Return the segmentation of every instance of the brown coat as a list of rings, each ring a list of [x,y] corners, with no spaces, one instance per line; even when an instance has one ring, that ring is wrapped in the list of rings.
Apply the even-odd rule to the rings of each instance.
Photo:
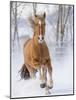
[[[45,40],[42,44],[38,44],[36,40],[35,42],[36,39],[34,38],[29,40],[24,44],[24,50],[23,48],[24,54],[24,60],[25,64],[27,64],[36,69],[39,67],[41,67],[39,66],[43,64],[44,65],[49,65],[50,64],[50,60],[49,51],[47,46],[45,42]]]

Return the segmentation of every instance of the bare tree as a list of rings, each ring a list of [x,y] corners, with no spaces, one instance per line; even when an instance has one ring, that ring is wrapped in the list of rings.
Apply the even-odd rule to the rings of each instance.
[[[12,13],[11,17],[11,21],[13,22],[11,22],[14,27],[13,42],[13,46],[14,45],[17,38],[18,43],[19,45],[19,37],[17,24],[17,2],[11,2],[11,6],[10,4],[11,8],[11,13]],[[18,6],[19,6],[19,5],[18,4]]]
[[[11,7],[11,14],[12,12],[11,17],[11,22],[14,27],[13,38],[13,45],[15,45],[16,40],[17,42],[18,46],[19,44],[19,37],[18,28],[17,19],[20,18],[22,13],[25,6],[25,2],[24,4],[20,3],[17,3],[17,1],[15,2],[11,1],[10,5]],[[20,7],[21,5],[22,7],[21,11],[19,11],[19,14],[17,10],[18,10],[18,7]]]
[[[60,6],[59,4],[58,11],[58,16],[57,25],[57,29],[56,40],[57,44],[58,43],[59,35],[59,26],[60,22],[59,24],[60,16]]]
[[[36,15],[37,7],[37,3],[33,3],[33,7],[34,17]]]
[[[59,5],[58,15],[57,26],[57,32],[56,39],[57,43],[60,37],[60,40],[61,46],[63,43],[64,34],[66,26],[68,19],[71,7],[69,5],[68,8],[64,8],[66,7],[63,5]]]

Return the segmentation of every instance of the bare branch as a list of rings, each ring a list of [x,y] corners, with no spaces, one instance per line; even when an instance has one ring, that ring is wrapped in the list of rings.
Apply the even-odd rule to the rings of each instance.
[[[66,18],[64,24],[64,30],[68,19],[71,7],[68,7],[68,10]]]
[[[37,3],[33,3],[33,9],[34,15],[36,15],[37,5]]]
[[[24,7],[25,9],[25,4],[24,4],[21,11],[18,15],[19,15],[20,18],[23,11]]]

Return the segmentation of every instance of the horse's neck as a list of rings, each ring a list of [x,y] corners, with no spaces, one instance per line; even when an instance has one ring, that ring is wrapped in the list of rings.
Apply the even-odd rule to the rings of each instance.
[[[42,52],[43,46],[43,44],[39,44],[37,40],[33,37],[33,48],[39,52]]]
[[[39,45],[38,40],[35,39],[37,38],[33,37],[33,45],[38,48],[42,46],[44,44],[40,44]]]

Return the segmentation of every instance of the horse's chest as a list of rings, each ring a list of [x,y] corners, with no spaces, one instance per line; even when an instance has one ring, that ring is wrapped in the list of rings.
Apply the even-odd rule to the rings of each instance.
[[[39,46],[35,48],[34,51],[34,55],[37,60],[38,58],[40,62],[44,60],[44,58],[48,57],[49,55],[48,49],[47,46]]]
[[[42,47],[39,49],[39,53],[40,59],[43,59],[45,55],[44,56],[45,53],[43,52],[45,52],[43,48]]]

